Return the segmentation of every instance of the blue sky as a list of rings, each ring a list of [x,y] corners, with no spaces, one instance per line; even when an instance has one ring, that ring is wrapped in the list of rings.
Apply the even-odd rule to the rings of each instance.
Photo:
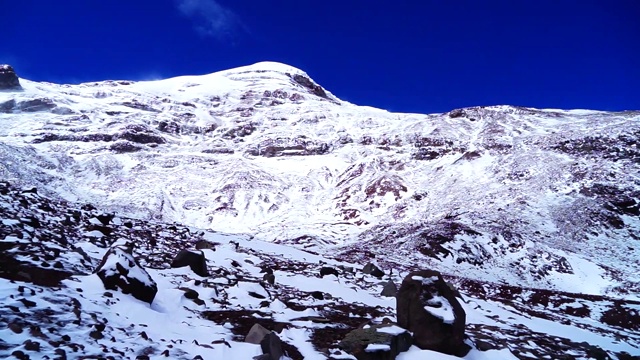
[[[482,1],[476,0],[315,1],[287,0],[128,0],[90,1],[6,0],[0,13],[0,62],[13,64],[20,76],[32,80],[73,83],[109,79],[145,80],[192,74],[202,74],[263,61],[284,62],[302,69],[319,83],[344,100],[396,111],[431,113],[467,106],[505,104],[550,108],[587,108],[607,110],[640,109],[640,1],[632,0],[521,0]]]

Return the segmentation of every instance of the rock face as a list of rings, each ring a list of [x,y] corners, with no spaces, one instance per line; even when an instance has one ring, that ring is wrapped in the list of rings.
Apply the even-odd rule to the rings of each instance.
[[[119,290],[126,294],[130,294],[137,299],[151,304],[158,290],[155,282],[145,270],[136,261],[133,256],[133,249],[130,243],[122,242],[116,242],[106,253],[96,271],[107,290]]]
[[[171,265],[172,268],[177,268],[186,266],[190,267],[192,271],[198,275],[205,277],[209,275],[206,264],[206,260],[203,251],[181,250],[176,256],[172,262]]]
[[[21,86],[19,82],[19,79],[14,70],[12,66],[8,65],[0,65],[0,90],[8,90],[21,89]]]
[[[430,270],[423,270],[410,273],[404,279],[397,295],[397,317],[399,325],[414,333],[414,344],[423,349],[427,349],[458,356],[463,356],[469,351],[469,347],[464,342],[466,314],[456,298],[454,293],[445,282],[439,272]]]
[[[383,325],[376,325],[366,328],[356,329],[347,334],[344,339],[339,345],[341,349],[353,355],[359,360],[393,360],[400,352],[407,351],[410,347],[412,343],[412,339],[410,333],[404,329],[392,324],[385,324]]]

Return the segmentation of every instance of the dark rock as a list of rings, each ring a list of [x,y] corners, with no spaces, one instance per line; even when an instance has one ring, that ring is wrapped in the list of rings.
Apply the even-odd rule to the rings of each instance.
[[[195,248],[199,250],[206,249],[210,249],[215,251],[215,248],[213,244],[205,240],[201,240],[196,243]]]
[[[315,95],[323,98],[328,99],[328,97],[326,93],[322,87],[314,83],[308,78],[299,74],[295,74],[292,78],[296,83],[306,88]]]
[[[144,269],[137,263],[132,254],[133,250],[131,243],[116,243],[106,253],[96,271],[107,290],[119,290],[126,294],[130,294],[137,299],[151,304],[157,292],[157,286],[155,282]]]
[[[334,275],[338,278],[339,274],[338,270],[334,269],[335,268],[324,266],[326,267],[322,267],[320,271],[320,276],[323,277],[327,275]]]
[[[173,260],[171,264],[171,268],[178,268],[182,267],[189,266],[193,272],[199,275],[204,277],[209,276],[206,263],[206,259],[202,251],[197,251],[188,250],[184,249],[179,252]]]
[[[320,291],[313,291],[309,294],[314,298],[320,300],[324,300],[324,293]]]
[[[26,340],[23,345],[24,345],[24,348],[28,351],[32,351],[39,352],[40,350],[40,344],[41,343],[30,340]]]
[[[26,299],[20,299],[19,301],[23,303],[27,308],[35,307],[37,304],[33,301]]]
[[[270,354],[270,360],[279,360],[284,355],[280,338],[274,333],[270,332],[261,340],[260,344],[263,354]]]
[[[466,314],[456,298],[454,293],[446,283],[438,271],[426,270],[409,273],[403,281],[397,295],[397,317],[399,325],[414,333],[414,344],[421,348],[458,356],[464,356],[471,349],[464,341]]]
[[[467,115],[463,109],[454,109],[448,113],[448,116],[451,118],[459,118]]]
[[[380,295],[382,296],[389,297],[394,297],[396,296],[398,291],[397,287],[393,281],[389,279],[389,281],[385,283],[382,291]]]
[[[51,99],[45,98],[40,98],[36,99],[28,100],[17,103],[17,109],[23,112],[32,112],[49,111],[57,106]]]
[[[15,110],[17,105],[15,100],[12,99],[1,103],[0,104],[0,113],[11,113]]]
[[[12,66],[8,65],[0,65],[0,90],[18,90],[22,88],[19,82],[19,79]]]
[[[255,324],[254,324],[245,338],[245,342],[255,344],[260,344],[266,335],[270,333],[270,331],[265,328],[261,325],[257,323]]]
[[[8,326],[8,328],[12,331],[17,334],[19,334],[23,332],[23,327],[20,325],[16,323],[10,323]]]
[[[275,281],[275,275],[271,273],[272,274],[266,274],[263,276],[263,280],[272,285],[274,285]]]
[[[101,214],[96,216],[96,217],[104,226],[109,225],[111,221],[115,218],[115,214]]]
[[[190,289],[186,289],[184,294],[185,298],[190,299],[195,299],[199,298],[199,295],[197,291]]]
[[[374,264],[373,263],[369,263],[363,267],[362,272],[366,274],[369,274],[375,277],[380,278],[384,276],[384,272],[380,269]]]
[[[475,344],[477,349],[481,351],[486,351],[494,349],[498,348],[497,347],[490,343],[482,340],[476,340]]]
[[[117,141],[109,146],[109,149],[117,153],[130,153],[139,151],[143,149],[143,147],[139,146],[136,145],[128,141]]]
[[[31,358],[22,351],[18,350],[14,351],[13,351],[11,355],[15,357],[20,360],[29,360],[27,359]]]
[[[411,334],[406,330],[392,324],[386,324],[382,325],[375,325],[368,328],[363,328],[354,330],[348,333],[343,340],[339,343],[339,347],[343,350],[353,355],[359,360],[393,360],[401,352],[406,351],[411,347],[412,341]],[[377,344],[379,349],[375,350]]]

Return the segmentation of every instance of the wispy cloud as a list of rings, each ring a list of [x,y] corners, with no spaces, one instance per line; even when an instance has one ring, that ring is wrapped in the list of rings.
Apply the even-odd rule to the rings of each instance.
[[[177,0],[177,6],[180,12],[185,16],[190,18],[194,23],[195,30],[201,35],[215,38],[219,40],[223,40],[231,38],[240,31],[246,31],[246,29],[234,12],[218,3],[216,0]]]

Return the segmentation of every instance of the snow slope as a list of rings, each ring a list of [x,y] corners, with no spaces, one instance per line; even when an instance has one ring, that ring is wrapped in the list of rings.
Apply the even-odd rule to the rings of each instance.
[[[117,214],[106,214],[88,205],[81,206],[53,199],[0,182],[0,289],[0,357],[33,358],[106,358],[195,359],[248,359],[261,354],[260,346],[243,342],[249,330],[256,323],[277,331],[288,359],[355,359],[337,348],[337,343],[350,331],[364,324],[377,324],[385,320],[395,320],[395,298],[378,295],[387,280],[399,283],[413,268],[407,263],[380,280],[361,271],[363,263],[352,263],[335,254],[322,255],[246,236],[199,230],[181,225],[125,218]],[[460,288],[467,320],[467,341],[473,348],[465,359],[479,360],[564,358],[580,359],[607,358],[629,359],[640,354],[639,302],[600,297],[513,287],[455,277],[447,277]],[[158,293],[150,305],[118,291],[105,290],[94,269],[110,245],[124,238],[136,244],[134,255],[158,286]],[[209,247],[204,252],[211,277],[196,276],[188,267],[171,269],[169,264],[178,251],[205,241]],[[456,358],[414,347],[398,356],[399,360]],[[276,277],[274,285],[262,280],[265,269],[271,269]],[[320,276],[321,266],[331,266],[339,275]]]
[[[267,62],[211,74],[142,82],[114,81],[69,85],[21,81],[24,91],[0,92],[0,176],[18,185],[35,186],[48,196],[89,203],[134,218],[168,222],[177,221],[197,228],[252,235],[259,239],[323,253],[337,253],[355,261],[366,255],[388,264],[423,264],[451,274],[516,286],[636,299],[640,288],[639,265],[640,217],[640,112],[613,113],[583,110],[544,110],[507,106],[478,107],[454,110],[445,114],[400,114],[344,102],[313,81],[305,72],[287,65]]]

